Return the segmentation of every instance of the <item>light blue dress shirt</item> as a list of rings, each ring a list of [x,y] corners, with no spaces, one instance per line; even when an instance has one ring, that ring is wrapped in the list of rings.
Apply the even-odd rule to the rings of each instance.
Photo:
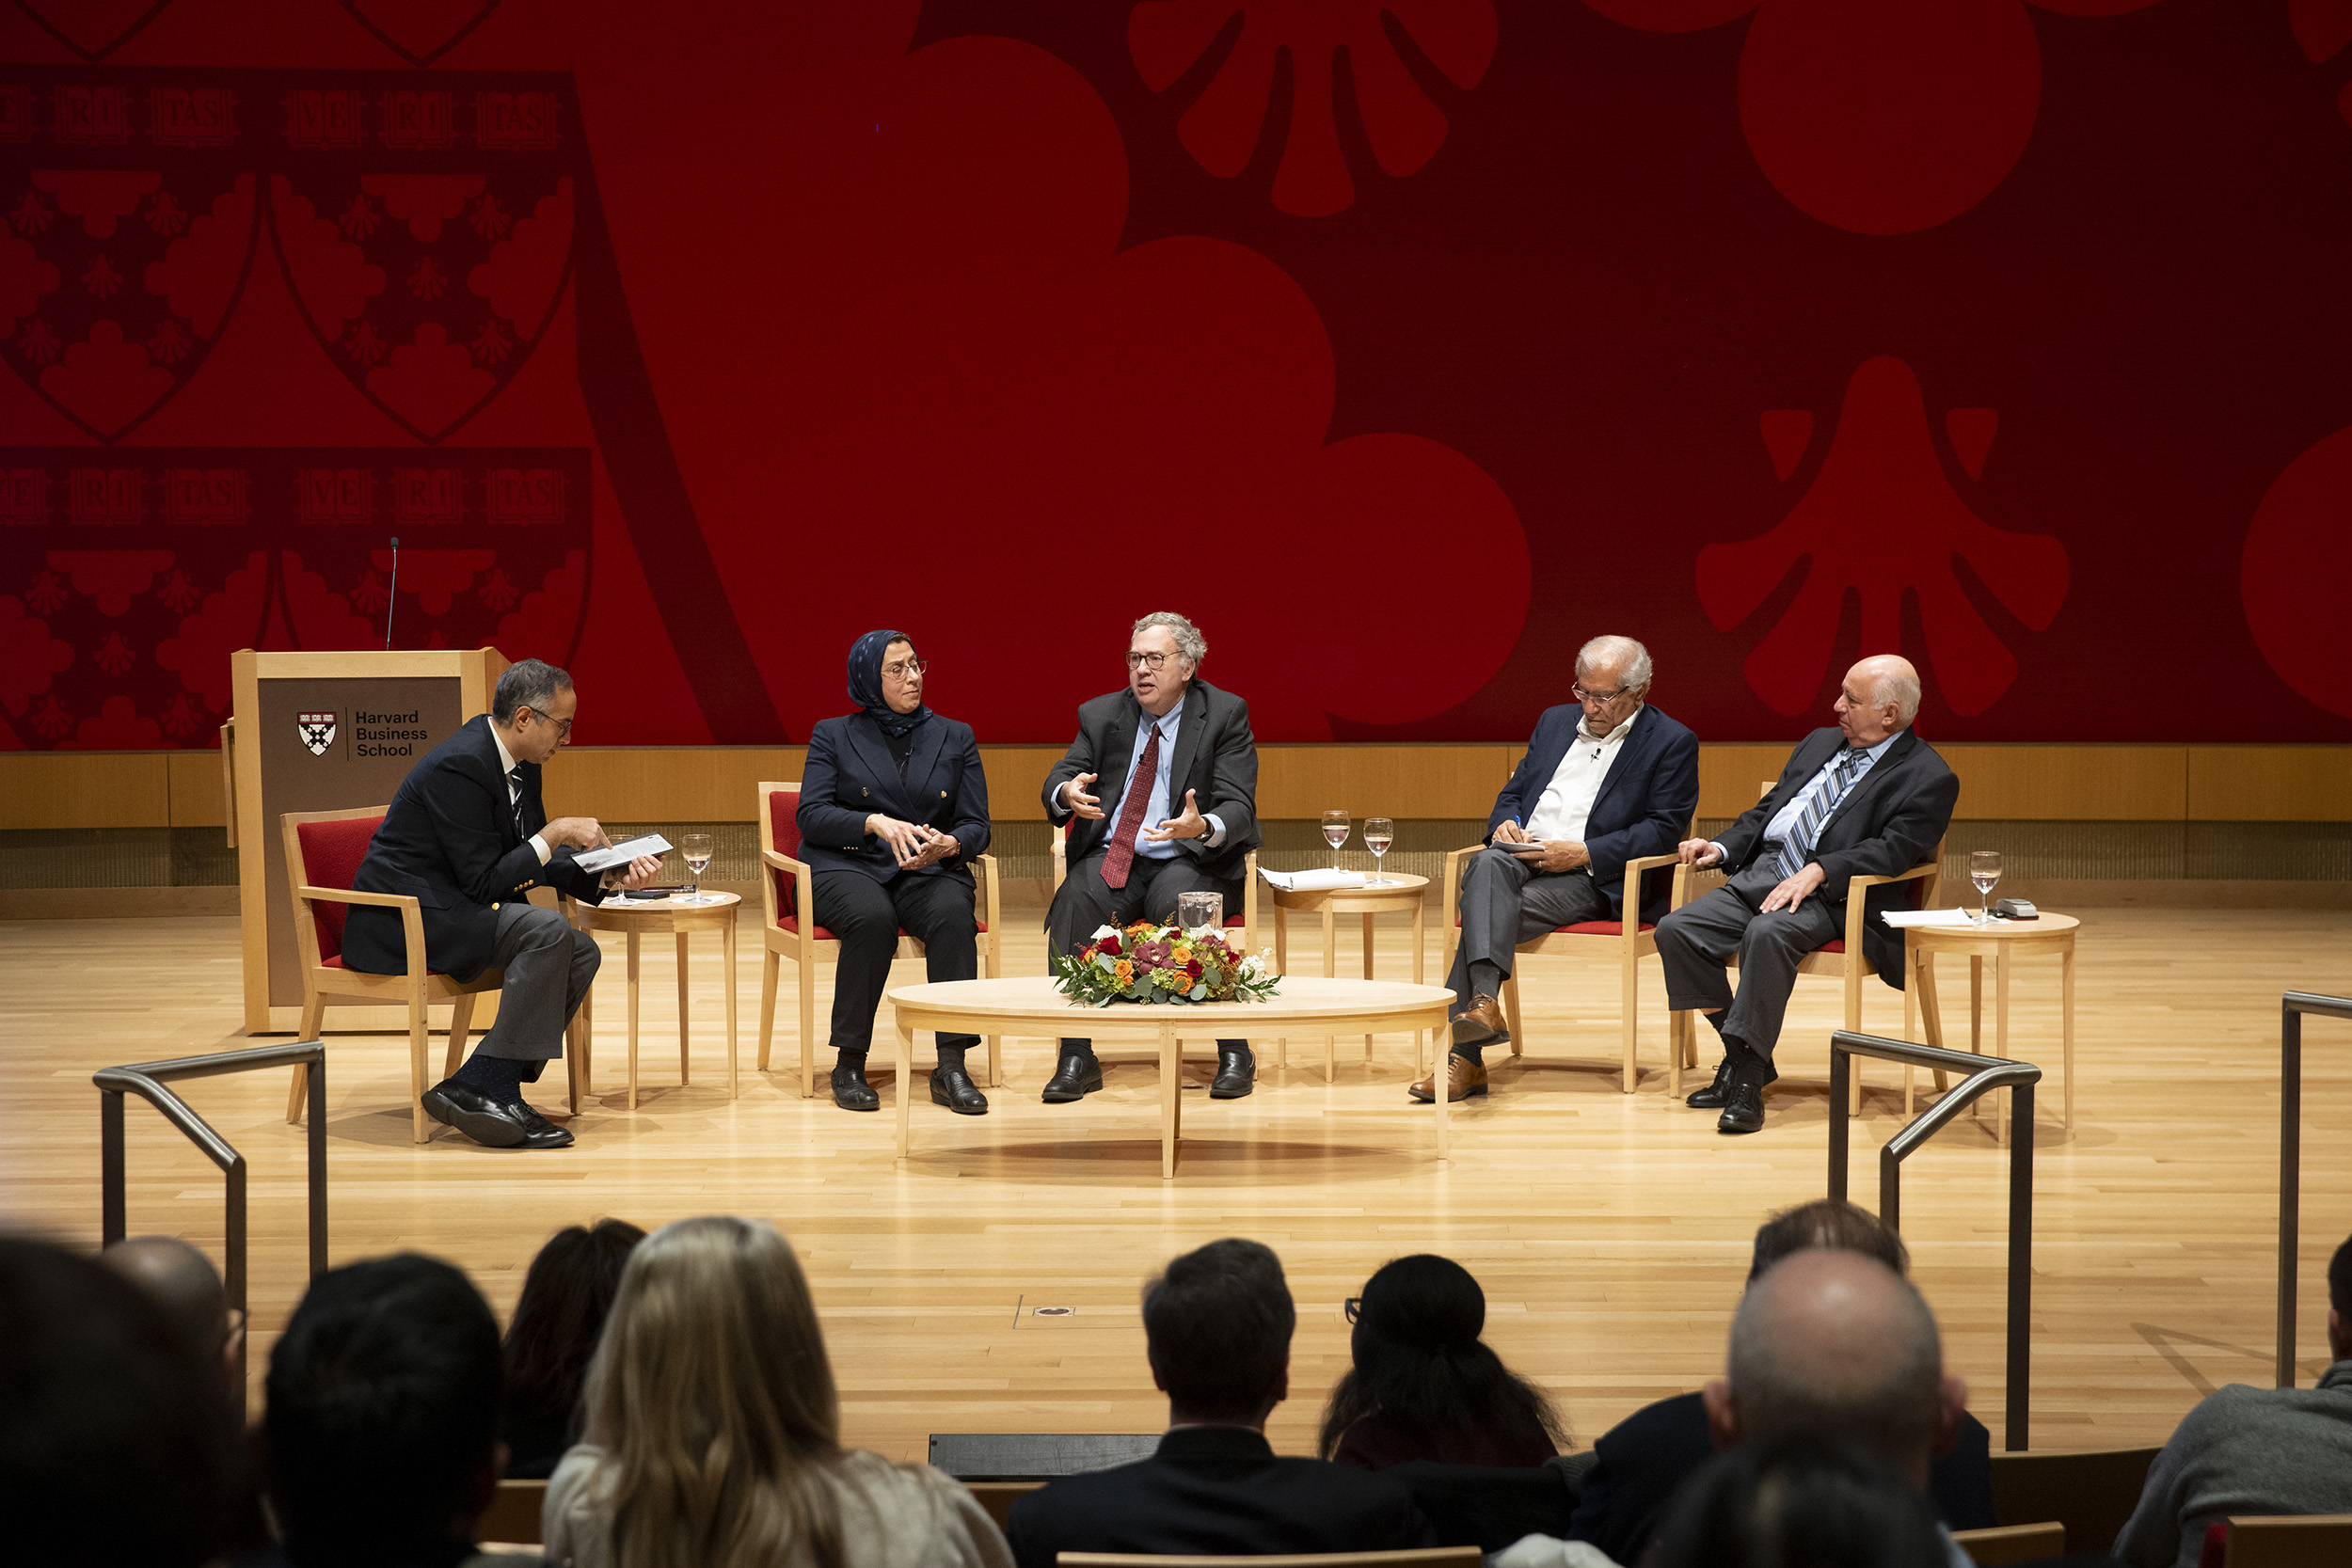
[[[1846,754],[1845,748],[1833,752],[1814,776],[1766,825],[1763,847],[1757,859],[1768,863],[1779,855],[1781,847],[1801,825],[1805,809],[1818,795],[1831,786],[1835,768]],[[1861,769],[1853,775],[1849,790],[1857,785],[1904,731],[1896,731],[1875,746],[1865,749]],[[1721,843],[1713,841],[1719,863],[1724,857]]]
[[[1155,771],[1150,781],[1140,829],[1152,829],[1178,815],[1171,807],[1170,793],[1174,751],[1183,707],[1182,701],[1154,721],[1138,727],[1130,755],[1126,785],[1117,804],[1108,813],[1113,833],[1123,818],[1127,799],[1140,782],[1136,772],[1151,734],[1156,728],[1161,737]],[[1154,841],[1138,832],[1135,852],[1142,858],[1169,859],[1180,853],[1176,840]],[[1217,816],[1203,814],[1210,830],[1203,842],[1214,847],[1222,841],[1225,827]]]

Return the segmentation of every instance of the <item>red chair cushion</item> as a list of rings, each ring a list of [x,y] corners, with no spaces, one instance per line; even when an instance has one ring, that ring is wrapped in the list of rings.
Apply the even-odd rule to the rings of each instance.
[[[1224,928],[1244,928],[1247,925],[1246,915],[1240,914],[1232,914],[1225,917],[1222,925]]]
[[[1590,921],[1555,927],[1555,933],[1606,936],[1622,936],[1622,923],[1615,921]],[[1655,930],[1654,924],[1645,922],[1637,924],[1637,933]]]
[[[781,914],[777,923],[780,928],[788,932],[799,932],[797,914]],[[813,939],[819,941],[838,941],[837,936],[829,929],[820,926],[812,926],[811,932]],[[790,885],[787,881],[785,885],[788,891]],[[790,907],[787,903],[779,907]]]
[[[383,817],[374,816],[296,824],[296,836],[301,861],[299,884],[349,891]],[[348,905],[320,900],[310,905],[322,960],[339,959]]]
[[[799,860],[802,835],[797,824],[797,809],[800,798],[799,790],[790,789],[771,791],[769,803],[773,847],[778,853]]]
[[[1825,943],[1816,951],[1831,954],[1842,954],[1847,951],[1846,943],[1843,939],[1836,939]]]

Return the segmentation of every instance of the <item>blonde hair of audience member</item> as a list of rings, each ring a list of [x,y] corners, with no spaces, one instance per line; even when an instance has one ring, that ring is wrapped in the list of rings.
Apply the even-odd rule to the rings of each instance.
[[[839,1459],[837,1391],[804,1275],[787,1242],[771,1227],[733,1216],[679,1220],[653,1233],[632,1252],[586,1385],[587,1441],[603,1448],[613,1496],[626,1500],[613,1519],[612,1561],[629,1568],[760,1568],[787,1561],[798,1544],[819,1568],[838,1568],[845,1557],[835,1496],[817,1471]]]

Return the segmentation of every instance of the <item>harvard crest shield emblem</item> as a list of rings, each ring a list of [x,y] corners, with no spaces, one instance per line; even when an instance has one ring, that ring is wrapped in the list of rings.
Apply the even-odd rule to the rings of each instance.
[[[314,756],[323,756],[332,745],[337,735],[338,716],[333,712],[304,712],[297,715],[297,730],[301,741]]]

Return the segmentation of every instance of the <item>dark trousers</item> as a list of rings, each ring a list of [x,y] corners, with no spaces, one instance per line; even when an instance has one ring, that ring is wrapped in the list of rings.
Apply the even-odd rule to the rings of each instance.
[[[812,911],[816,922],[841,941],[831,1019],[831,1042],[837,1052],[868,1052],[877,1008],[885,989],[901,928],[924,943],[929,981],[970,980],[977,977],[977,933],[973,889],[948,875],[898,875],[885,884],[857,871],[819,870],[813,875]],[[968,1048],[978,1040],[976,1035],[941,1034],[937,1042],[944,1048]]]
[[[1049,958],[1073,953],[1092,940],[1093,934],[1102,925],[1126,925],[1142,918],[1164,924],[1174,921],[1179,895],[1189,892],[1216,892],[1223,895],[1226,913],[1237,912],[1244,890],[1241,879],[1207,875],[1192,858],[1182,854],[1164,860],[1136,856],[1124,888],[1111,889],[1101,875],[1105,853],[1098,850],[1069,869],[1048,910],[1045,923]],[[1063,1037],[1063,1053],[1090,1052],[1090,1038]],[[1217,1040],[1221,1051],[1247,1050],[1246,1039]]]
[[[1513,972],[1516,945],[1574,923],[1613,918],[1606,896],[1593,879],[1581,870],[1557,874],[1537,873],[1529,860],[1490,847],[1464,863],[1458,905],[1461,931],[1455,958],[1447,983],[1464,1006],[1472,999],[1469,965],[1481,961],[1494,964],[1505,978]]]
[[[488,968],[503,970],[497,1020],[477,1046],[477,1054],[524,1062],[523,1080],[536,1082],[543,1061],[562,1057],[564,1029],[584,1000],[600,962],[601,955],[594,937],[574,927],[558,911],[521,901],[510,901],[501,908]]]
[[[1717,1022],[1723,1035],[1771,1059],[1802,958],[1842,935],[1841,915],[1817,892],[1796,909],[1759,913],[1757,905],[1784,879],[1774,866],[1758,862],[1739,873],[1732,880],[1666,915],[1655,930],[1671,1009],[1724,1009]],[[1727,958],[1738,953],[1741,978],[1735,997],[1724,970]]]

